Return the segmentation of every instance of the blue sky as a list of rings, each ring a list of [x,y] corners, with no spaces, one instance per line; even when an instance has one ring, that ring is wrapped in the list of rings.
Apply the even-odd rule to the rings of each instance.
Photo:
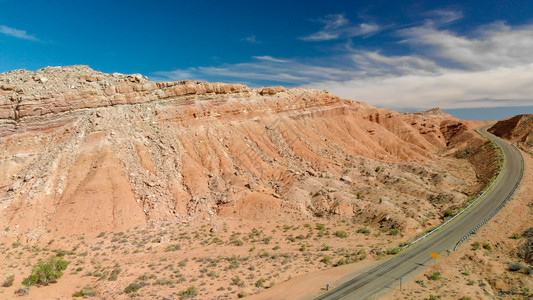
[[[156,80],[175,80],[190,79],[244,83],[253,87],[266,85],[301,86],[328,90],[342,97],[368,102],[372,105],[404,111],[425,109],[438,106],[447,109],[506,107],[523,107],[526,113],[533,111],[533,1],[312,1],[65,1],[24,1],[0,0],[0,72],[23,68],[33,70],[48,66],[84,64],[102,72],[140,73]]]

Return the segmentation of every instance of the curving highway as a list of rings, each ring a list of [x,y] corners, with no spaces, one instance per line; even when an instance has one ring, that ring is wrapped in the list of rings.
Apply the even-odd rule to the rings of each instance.
[[[504,155],[504,168],[498,180],[480,201],[457,219],[425,239],[405,250],[395,257],[383,262],[366,272],[344,283],[327,293],[321,295],[314,299],[366,299],[372,296],[385,292],[401,283],[404,276],[408,277],[411,273],[419,268],[423,268],[432,261],[430,253],[439,253],[441,257],[453,249],[456,243],[493,213],[498,210],[500,205],[514,192],[521,179],[523,170],[523,163],[521,153],[513,146],[486,131],[488,126],[477,131],[485,137],[493,141],[500,146]]]

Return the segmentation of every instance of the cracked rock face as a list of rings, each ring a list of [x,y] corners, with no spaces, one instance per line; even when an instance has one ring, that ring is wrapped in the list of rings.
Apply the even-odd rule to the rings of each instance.
[[[8,234],[32,240],[49,234],[95,232],[126,229],[152,221],[228,217],[268,220],[279,218],[311,218],[335,215],[377,222],[383,226],[418,229],[422,211],[440,210],[427,201],[417,207],[396,204],[438,195],[451,187],[456,187],[448,202],[465,200],[465,189],[477,178],[447,173],[448,161],[442,155],[475,139],[467,124],[437,110],[419,114],[402,114],[369,106],[365,103],[341,99],[324,91],[296,88],[271,87],[251,89],[243,85],[192,81],[152,82],[140,75],[107,74],[95,71],[86,66],[50,67],[33,72],[21,70],[0,74],[0,226],[13,228]]]

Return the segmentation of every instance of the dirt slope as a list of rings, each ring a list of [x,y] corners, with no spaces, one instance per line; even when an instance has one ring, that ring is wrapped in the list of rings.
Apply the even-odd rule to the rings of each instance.
[[[529,114],[524,115],[518,115],[498,122],[489,130],[493,133],[514,143],[523,150],[529,153],[533,153],[533,115]]]

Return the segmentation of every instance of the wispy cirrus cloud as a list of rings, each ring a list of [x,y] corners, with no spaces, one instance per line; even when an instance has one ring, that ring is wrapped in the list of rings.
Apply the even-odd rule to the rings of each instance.
[[[268,61],[282,63],[291,62],[288,60],[282,59],[271,57],[273,56],[264,55],[266,56],[252,56],[252,58],[265,61]]]
[[[498,22],[481,26],[465,35],[442,28],[446,24],[462,19],[461,12],[431,12],[435,19],[393,31],[400,44],[406,44],[417,51],[409,55],[387,55],[385,49],[363,50],[351,47],[346,47],[330,56],[313,58],[278,58],[266,55],[253,57],[247,62],[209,67],[191,68],[166,72],[157,72],[157,76],[174,80],[187,79],[219,80],[237,82],[247,82],[257,85],[269,83],[329,90],[340,97],[368,102],[372,105],[399,110],[412,109],[426,109],[437,106],[448,109],[456,108],[511,106],[524,106],[533,104],[533,25],[513,26]],[[330,17],[323,31],[324,38],[337,36],[333,29],[349,27],[349,22],[344,16]]]
[[[262,43],[258,40],[257,40],[255,35],[251,35],[251,36],[246,37],[242,39],[242,40],[251,44],[258,44]]]
[[[281,83],[292,86],[304,84],[309,82],[327,80],[341,80],[350,78],[356,75],[357,71],[314,64],[307,64],[294,60],[282,59],[269,56],[254,56],[251,62],[232,64],[225,64],[214,67],[194,67],[169,71],[163,71],[155,72],[151,79],[156,80],[183,80],[187,79],[200,80],[231,81],[249,82],[254,86],[260,86],[266,83]]]
[[[405,38],[404,42],[408,43],[414,46],[421,47],[428,55],[447,60],[460,64],[468,69],[480,70],[504,66],[517,66],[533,62],[533,25],[514,27],[514,28],[501,22],[497,22],[486,26],[479,28],[473,37],[461,36],[453,32],[442,30],[438,30],[431,26],[423,26],[404,29],[399,32],[401,36]]]
[[[27,31],[23,30],[17,29],[3,25],[0,25],[0,33],[11,37],[32,41],[39,41],[39,39],[34,36],[27,33]]]
[[[424,21],[429,25],[437,27],[448,25],[457,21],[464,17],[463,12],[458,10],[443,9],[433,10],[424,14],[428,18]]]
[[[301,40],[314,42],[332,40],[343,38],[348,38],[358,36],[366,36],[378,33],[382,29],[379,25],[371,23],[363,23],[356,25],[352,24],[345,16],[344,14],[332,14],[318,20],[318,21],[324,24],[324,27],[319,31],[303,37],[300,37]]]

